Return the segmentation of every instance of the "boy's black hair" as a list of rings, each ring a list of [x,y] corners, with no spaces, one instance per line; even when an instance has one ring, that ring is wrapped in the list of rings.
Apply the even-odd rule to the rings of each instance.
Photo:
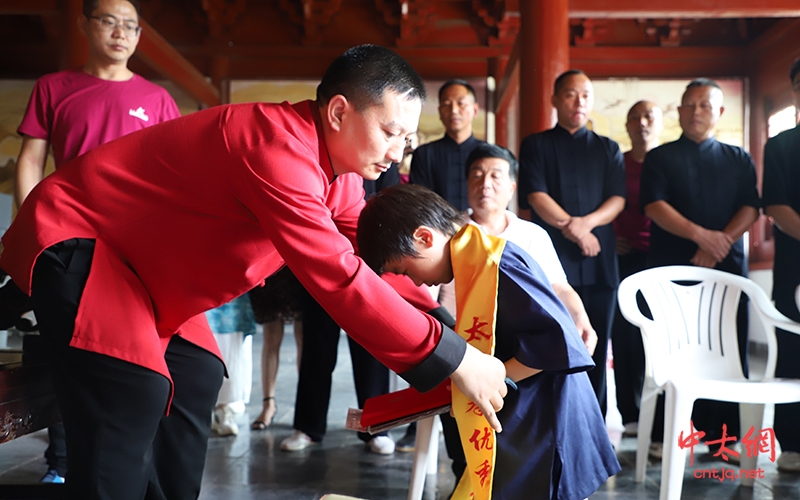
[[[413,235],[417,228],[424,226],[434,229],[449,237],[455,234],[459,226],[465,223],[463,215],[437,194],[419,185],[404,184],[385,188],[368,200],[359,217],[357,232],[357,240],[360,257],[378,274],[382,274],[385,263],[407,256],[420,256],[415,248]]]
[[[99,4],[99,0],[83,0],[83,8],[82,8],[84,16],[88,19],[93,14],[94,10],[98,8]],[[141,17],[141,13],[139,4],[139,0],[124,0],[129,2],[134,8],[137,14],[137,17]]]
[[[341,94],[360,111],[374,105],[381,105],[386,91],[390,90],[404,95],[407,100],[419,99],[424,102],[426,95],[424,82],[411,65],[395,52],[385,47],[366,44],[349,49],[331,63],[317,88],[316,99],[320,105],[327,104],[332,97]]]
[[[686,90],[695,87],[704,87],[702,86],[712,87],[717,89],[722,90],[720,86],[713,80],[706,78],[696,78],[687,85]]]
[[[789,73],[791,82],[794,83],[795,78],[800,71],[800,58],[797,58],[792,65]]]
[[[559,92],[565,84],[566,79],[574,75],[583,75],[589,77],[582,70],[576,69],[571,69],[564,72],[557,77],[554,84],[554,95],[559,93]]]
[[[438,92],[438,98],[440,103],[442,99],[442,95],[446,89],[452,86],[456,85],[460,85],[466,88],[468,92],[472,95],[475,101],[477,102],[477,97],[474,88],[466,81],[462,79],[452,79],[445,82],[440,88]]]
[[[466,174],[469,178],[469,173],[473,164],[477,161],[486,158],[497,158],[507,161],[509,165],[509,175],[512,181],[516,181],[518,169],[518,161],[511,151],[501,146],[487,143],[480,143],[469,155],[466,162]]]

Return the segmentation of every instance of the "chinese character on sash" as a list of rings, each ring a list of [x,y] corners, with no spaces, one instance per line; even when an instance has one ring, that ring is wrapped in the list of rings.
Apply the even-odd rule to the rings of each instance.
[[[493,449],[491,438],[492,434],[488,427],[483,427],[483,436],[481,436],[481,432],[479,429],[475,429],[473,434],[468,441],[473,444],[476,451],[480,451],[482,449]]]
[[[704,437],[706,433],[703,431],[694,431],[693,423],[690,419],[690,426],[691,434],[685,438],[682,430],[680,434],[678,444],[681,449],[690,448],[690,466],[694,465],[693,464],[693,453],[694,447],[700,443],[700,439]]]
[[[774,430],[771,428],[762,429],[756,437],[753,436],[755,429],[752,425],[750,429],[742,439],[742,443],[746,450],[748,457],[752,457],[760,453],[770,452],[770,460],[775,463],[775,439]]]
[[[475,473],[479,478],[481,487],[483,487],[486,479],[491,477],[492,471],[492,466],[487,459],[476,469]]]
[[[727,425],[723,423],[722,428],[722,436],[719,440],[707,441],[704,443],[709,446],[719,444],[720,446],[719,450],[712,456],[717,457],[721,457],[724,461],[729,461],[728,454],[732,455],[735,457],[739,457],[739,453],[732,449],[726,447],[725,443],[731,441],[735,443],[738,437],[734,436],[727,437]]]
[[[469,329],[464,331],[471,336],[467,339],[467,343],[472,343],[474,339],[480,341],[486,339],[491,339],[491,333],[487,333],[481,330],[483,328],[487,326],[489,322],[481,322],[478,317],[473,317],[473,326]]]
[[[476,403],[469,401],[468,404],[467,409],[465,413],[474,413],[474,414],[479,416],[483,416],[482,412]]]

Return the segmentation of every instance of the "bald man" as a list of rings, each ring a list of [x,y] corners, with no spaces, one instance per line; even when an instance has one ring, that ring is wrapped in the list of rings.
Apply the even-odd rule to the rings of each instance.
[[[650,250],[648,256],[648,267],[672,265],[692,265],[716,269],[743,276],[747,275],[748,268],[744,251],[743,234],[757,218],[759,203],[754,163],[750,155],[741,148],[719,142],[714,137],[714,131],[724,111],[722,89],[710,79],[696,79],[687,86],[678,109],[680,125],[683,133],[679,139],[654,149],[647,154],[643,166],[640,193],[640,203],[646,215],[652,219]],[[706,440],[716,440],[722,438],[722,423],[729,429],[739,429],[739,413],[737,404],[699,400],[694,406],[693,421],[696,428],[706,432]],[[747,307],[740,307],[737,327],[743,370],[747,375]]]
[[[639,204],[639,192],[642,167],[646,153],[658,146],[663,124],[661,109],[651,101],[639,101],[631,107],[627,115],[626,128],[632,144],[632,149],[624,154],[627,201],[625,208],[614,222],[616,234],[616,252],[619,260],[620,280],[645,269],[650,236],[650,220],[641,211]],[[644,378],[645,361],[641,336],[638,329],[626,321],[617,306],[614,320],[611,339],[614,356],[614,371],[617,403],[627,435],[636,435],[638,430],[639,409]]]

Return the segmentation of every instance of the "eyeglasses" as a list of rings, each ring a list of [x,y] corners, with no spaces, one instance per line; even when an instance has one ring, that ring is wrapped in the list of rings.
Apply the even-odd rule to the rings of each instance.
[[[120,22],[113,16],[107,15],[102,17],[96,16],[89,16],[89,19],[94,19],[98,21],[100,29],[105,32],[112,32],[118,28],[122,30],[126,35],[132,37],[140,35],[142,27],[132,22],[126,21]]]

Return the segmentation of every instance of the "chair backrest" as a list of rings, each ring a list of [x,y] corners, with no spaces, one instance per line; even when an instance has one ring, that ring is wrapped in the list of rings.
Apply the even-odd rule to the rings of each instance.
[[[729,273],[704,268],[685,266],[667,266],[642,271],[627,278],[619,285],[618,294],[620,309],[626,319],[641,329],[646,356],[646,372],[658,386],[671,378],[686,377],[727,380],[744,380],[740,361],[737,337],[737,313],[742,292],[760,305],[769,301],[764,291],[752,281]],[[637,303],[637,292],[641,292],[651,312],[652,319],[645,316]],[[773,359],[775,351],[774,330],[765,328],[768,339],[768,350]],[[774,359],[768,361],[768,377],[774,372]],[[758,312],[758,319],[764,320]]]

